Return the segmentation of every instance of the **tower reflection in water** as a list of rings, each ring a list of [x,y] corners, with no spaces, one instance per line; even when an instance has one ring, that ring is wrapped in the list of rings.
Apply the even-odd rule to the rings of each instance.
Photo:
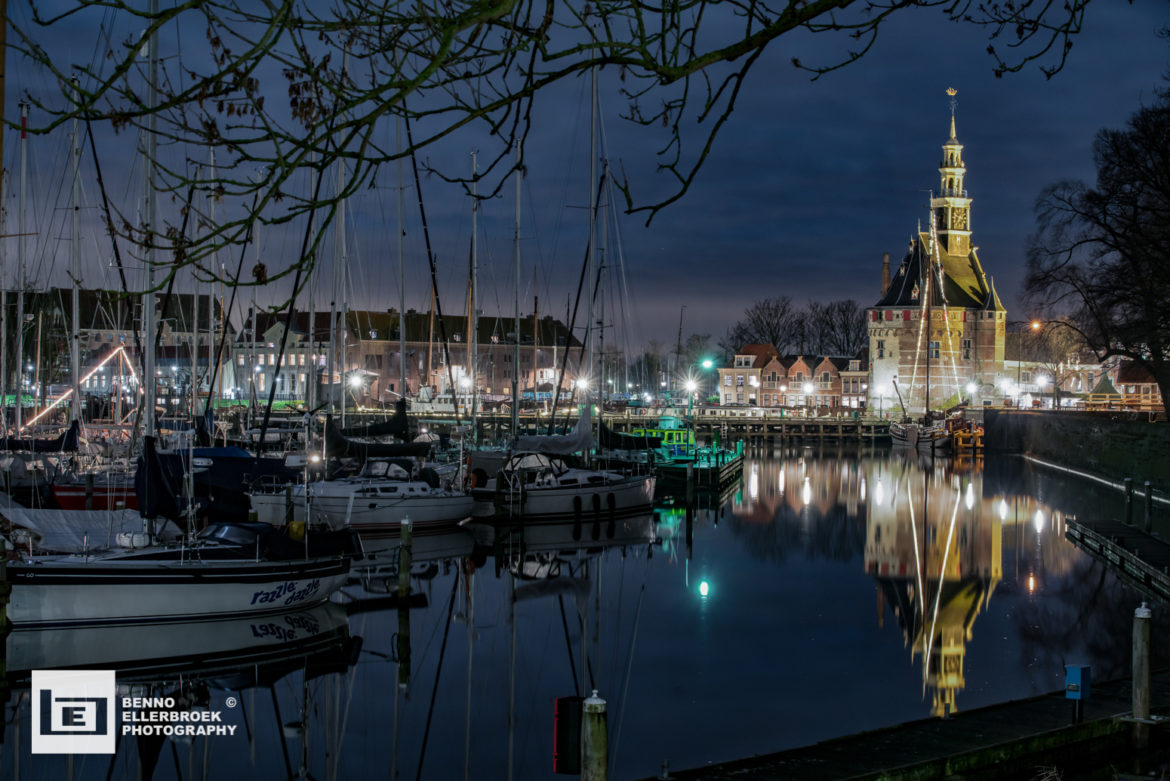
[[[828,453],[805,447],[784,453],[782,458],[749,462],[745,474],[746,489],[731,497],[731,510],[739,527],[758,531],[750,537],[752,546],[773,545],[784,551],[803,546],[811,554],[847,561],[863,548],[863,570],[877,582],[877,622],[881,627],[890,616],[896,620],[913,663],[921,670],[922,697],[940,718],[956,711],[959,692],[965,688],[965,654],[979,618],[997,593],[1010,600],[1039,601],[1045,578],[1062,579],[1079,558],[1075,550],[1062,542],[1064,514],[1044,501],[1045,491],[1021,478],[1019,464],[996,466],[994,477],[985,475],[982,458],[951,461],[883,450],[867,455]]]
[[[1015,556],[1011,584],[1033,597],[1039,588],[1043,565],[1042,547],[1046,536],[1063,531],[1063,516],[1032,497],[987,491],[980,461],[955,464],[945,460],[920,461],[912,457],[868,462],[864,470],[866,521],[865,569],[877,582],[879,624],[891,612],[902,629],[904,641],[915,663],[921,665],[923,698],[930,698],[932,715],[944,717],[956,711],[958,694],[966,685],[964,670],[966,646],[973,637],[976,620],[986,608],[1004,578],[1005,540]]]

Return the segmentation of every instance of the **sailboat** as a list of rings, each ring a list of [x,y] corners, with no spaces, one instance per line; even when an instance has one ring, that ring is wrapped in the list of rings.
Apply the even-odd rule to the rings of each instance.
[[[933,326],[932,313],[935,296],[943,303],[940,267],[938,261],[939,246],[934,215],[932,215],[930,225],[930,246],[923,251],[921,239],[917,238],[913,243],[911,254],[918,263],[919,275],[919,285],[915,287],[922,290],[922,308],[918,343],[921,350],[924,333],[926,338],[925,363],[924,402],[925,416],[919,421],[906,419],[890,424],[890,436],[895,445],[915,447],[923,451],[932,452],[949,450],[951,445],[951,434],[945,420],[933,419],[930,407],[930,374],[932,353],[931,330]]]
[[[652,509],[655,481],[652,475],[628,475],[617,472],[591,469],[576,465],[569,457],[576,453],[587,453],[593,448],[592,405],[587,401],[573,431],[564,435],[534,435],[517,437],[510,454],[494,480],[489,482],[476,497],[491,496],[499,513],[528,522],[555,522],[621,518],[647,513]]]

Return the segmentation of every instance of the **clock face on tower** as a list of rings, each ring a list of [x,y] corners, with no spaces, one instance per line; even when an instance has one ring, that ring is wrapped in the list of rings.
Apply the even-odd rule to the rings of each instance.
[[[968,226],[968,215],[966,209],[955,209],[952,213],[951,220],[953,229],[960,230],[967,230]]]

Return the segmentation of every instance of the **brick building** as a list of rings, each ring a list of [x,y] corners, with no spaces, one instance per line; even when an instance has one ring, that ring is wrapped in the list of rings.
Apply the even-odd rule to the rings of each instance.
[[[873,409],[893,407],[899,397],[910,413],[920,414],[927,406],[936,409],[966,398],[981,398],[995,394],[995,383],[1003,370],[1006,311],[982,267],[976,248],[972,243],[971,199],[964,185],[966,169],[962,156],[963,145],[957,140],[953,104],[949,137],[942,146],[943,156],[939,169],[941,189],[931,198],[930,227],[914,232],[903,260],[891,279],[887,254],[883,260],[882,297],[867,312],[870,363],[869,406]]]

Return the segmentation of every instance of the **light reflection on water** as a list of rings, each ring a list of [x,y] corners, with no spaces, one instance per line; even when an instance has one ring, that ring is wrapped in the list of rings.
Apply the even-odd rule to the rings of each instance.
[[[702,496],[691,514],[681,501],[661,507],[655,517],[600,524],[540,526],[503,536],[492,552],[474,546],[489,530],[459,531],[415,541],[412,587],[426,604],[398,609],[391,597],[398,579],[392,567],[346,588],[346,604],[261,619],[123,629],[16,632],[7,640],[10,693],[0,769],[3,778],[137,778],[147,778],[365,779],[425,778],[552,778],[554,698],[597,690],[608,701],[612,776],[619,778],[656,776],[664,759],[676,769],[801,745],[835,736],[1059,689],[1065,663],[1090,663],[1097,680],[1127,673],[1133,595],[1062,537],[1065,517],[1121,514],[1118,496],[1008,459],[987,464],[924,463],[885,452],[860,456],[799,450],[747,462],[744,481],[722,499]],[[236,737],[121,740],[116,756],[46,757],[29,754],[28,669],[74,666],[115,667],[123,692],[173,694],[185,703],[219,709],[240,728]],[[1155,612],[1157,634],[1165,638],[1165,620]]]

